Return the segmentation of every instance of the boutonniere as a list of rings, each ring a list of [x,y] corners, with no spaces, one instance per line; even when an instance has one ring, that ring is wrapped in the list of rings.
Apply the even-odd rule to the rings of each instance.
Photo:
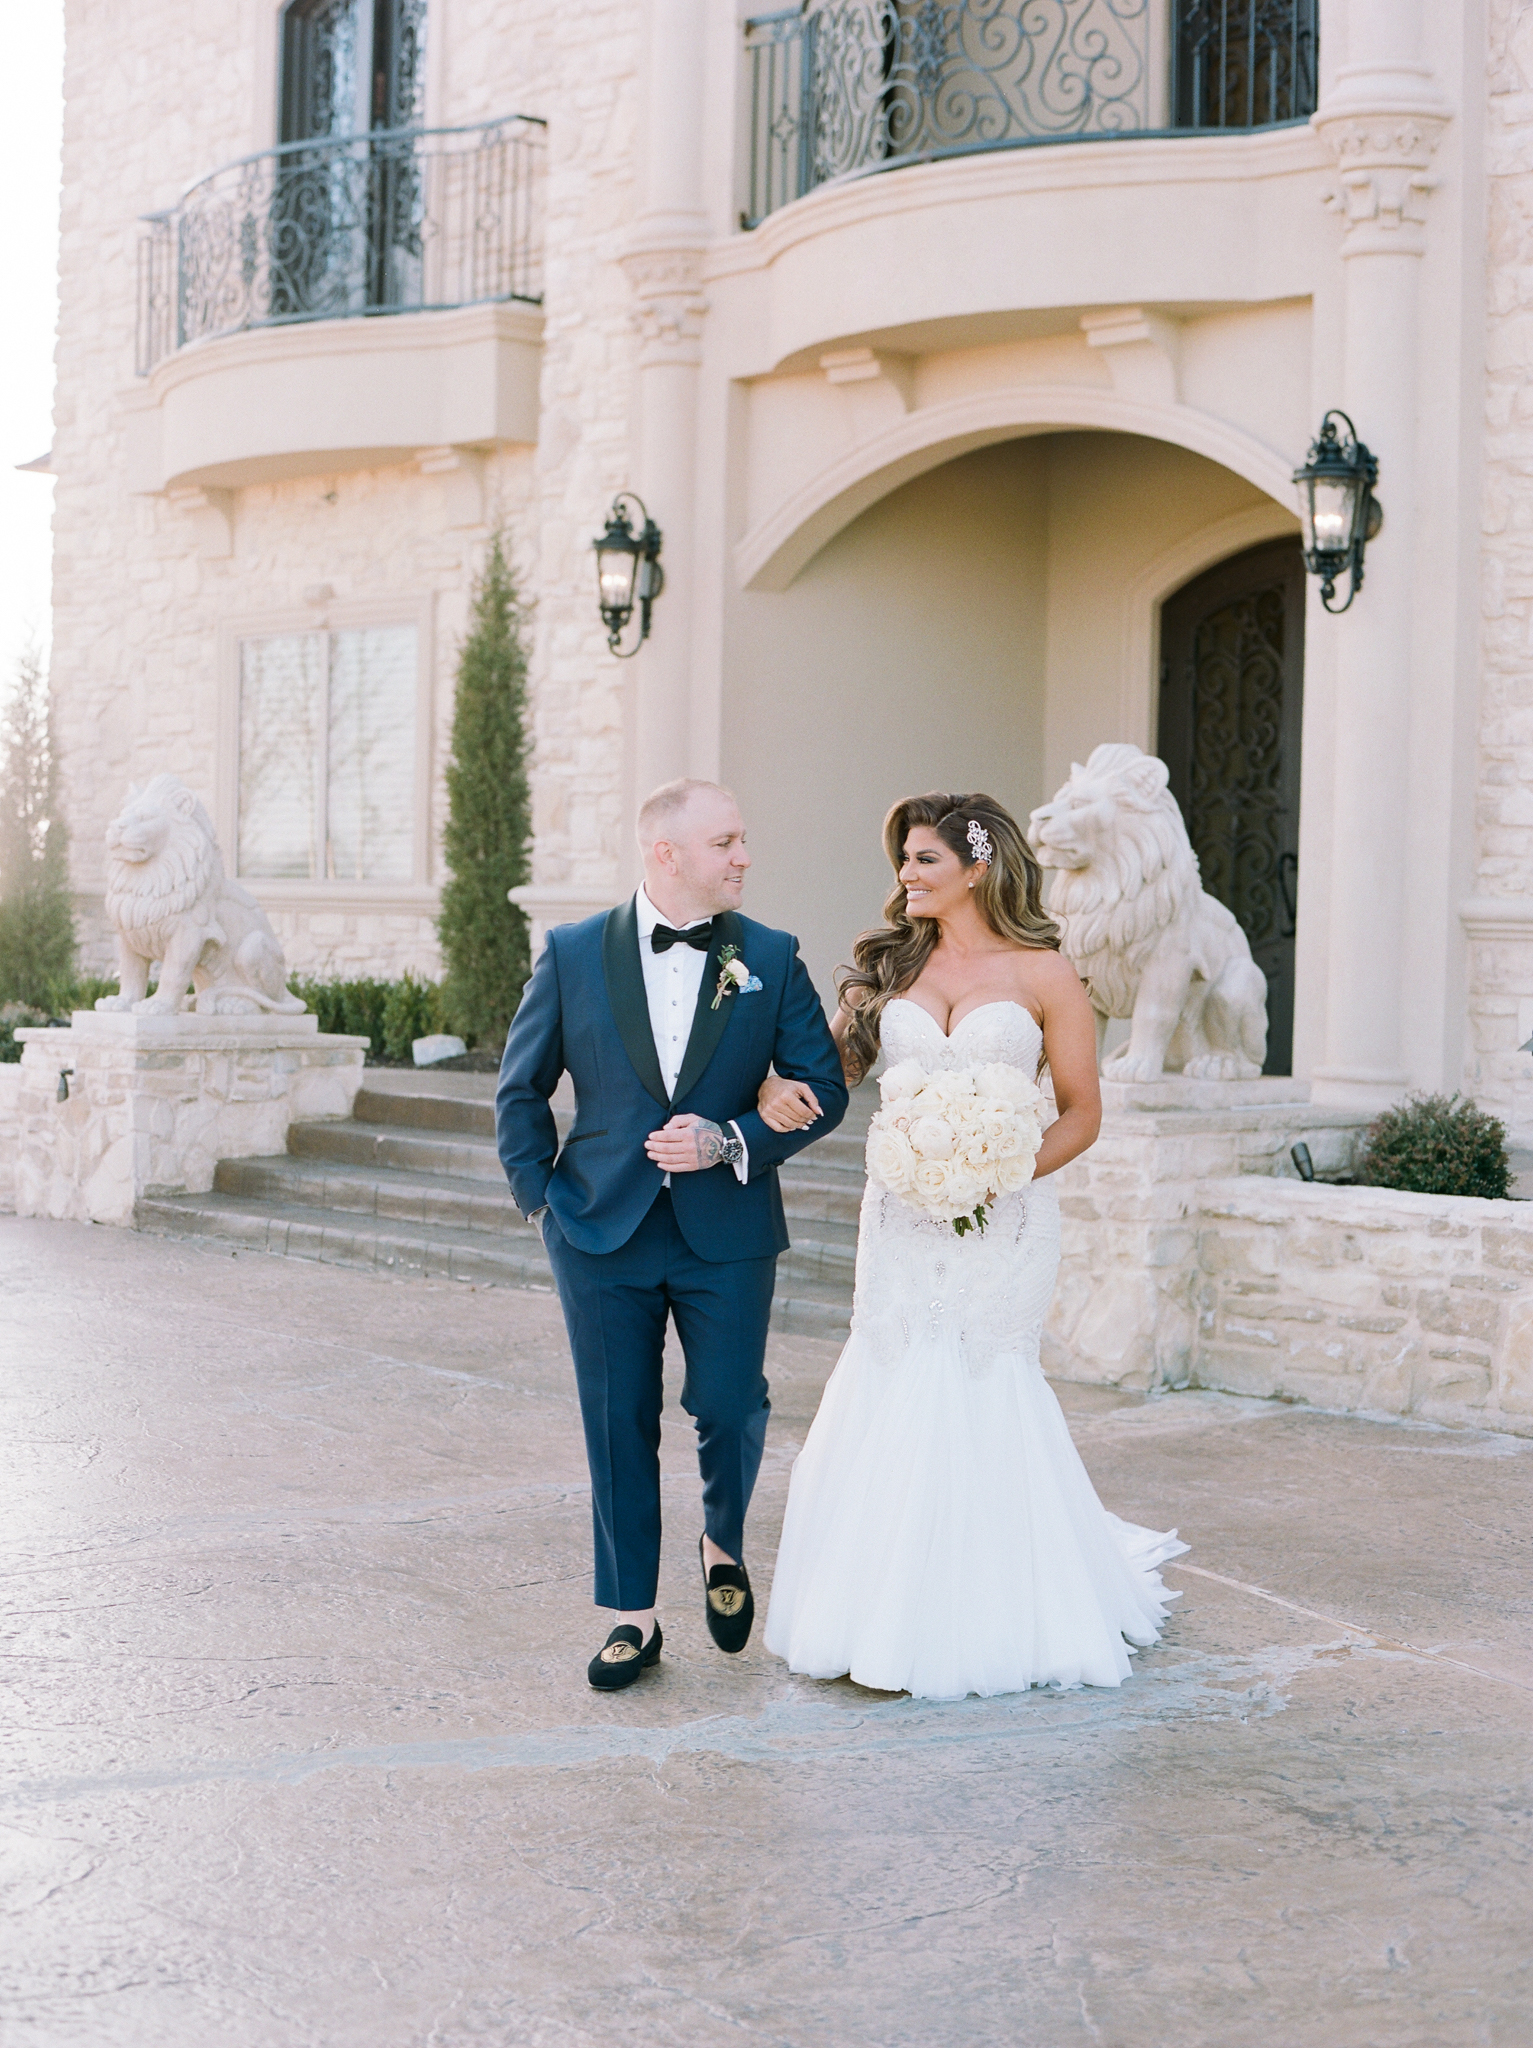
[[[747,994],[761,991],[763,983],[754,975],[740,956],[738,947],[728,944],[722,948],[719,957],[719,972],[711,1008],[716,1011],[725,997],[743,993]]]

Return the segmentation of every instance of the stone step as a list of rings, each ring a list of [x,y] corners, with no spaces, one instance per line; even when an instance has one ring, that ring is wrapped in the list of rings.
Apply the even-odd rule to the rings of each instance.
[[[288,1133],[288,1150],[293,1156],[358,1169],[390,1168],[422,1174],[441,1174],[493,1184],[508,1193],[505,1175],[493,1138],[355,1121],[333,1120],[292,1124]]]
[[[215,1191],[208,1194],[142,1197],[135,1212],[136,1227],[153,1233],[211,1240],[281,1255],[392,1272],[552,1290],[552,1278],[542,1246],[531,1231],[518,1240],[442,1225],[423,1226],[368,1217],[355,1211],[265,1200]]]
[[[273,1198],[274,1175],[262,1193],[227,1192],[221,1187],[205,1195],[143,1197],[134,1221],[147,1232],[380,1271],[552,1291],[552,1275],[538,1235],[526,1228],[506,1232],[367,1214],[356,1209]],[[773,1305],[772,1327],[791,1333],[834,1338],[846,1334],[850,1309],[850,1284],[841,1271],[845,1248],[807,1242],[796,1246],[779,1261],[779,1282]],[[280,1161],[225,1162],[223,1167],[253,1169],[281,1165]],[[259,1188],[262,1176],[252,1171],[251,1179]]]
[[[354,1118],[360,1122],[435,1131],[464,1133],[493,1140],[495,1133],[494,1099],[477,1100],[390,1088],[387,1092],[364,1084],[355,1101]]]
[[[539,1235],[521,1220],[507,1187],[494,1142],[493,1077],[425,1077],[392,1071],[374,1074],[357,1095],[354,1118],[291,1125],[286,1155],[221,1161],[209,1195],[146,1197],[136,1213],[141,1229],[333,1263],[546,1290],[553,1280]],[[867,1089],[853,1102],[846,1124],[780,1169],[782,1197],[794,1243],[780,1258],[772,1324],[780,1330],[822,1337],[843,1337],[849,1324],[867,1120],[877,1097]],[[561,1137],[573,1121],[568,1105],[555,1104]]]
[[[268,1201],[292,1207],[313,1207],[405,1223],[438,1225],[536,1241],[536,1233],[523,1221],[505,1183],[446,1173],[434,1174],[379,1165],[352,1167],[323,1158],[290,1154],[219,1162],[215,1172],[214,1191],[250,1201]]]

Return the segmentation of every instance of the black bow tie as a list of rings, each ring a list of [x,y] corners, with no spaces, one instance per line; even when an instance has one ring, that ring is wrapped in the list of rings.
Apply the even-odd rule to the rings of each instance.
[[[654,952],[662,953],[678,943],[706,952],[712,943],[713,923],[711,919],[706,923],[697,925],[685,930],[677,930],[662,924],[657,924],[651,934],[650,943]]]

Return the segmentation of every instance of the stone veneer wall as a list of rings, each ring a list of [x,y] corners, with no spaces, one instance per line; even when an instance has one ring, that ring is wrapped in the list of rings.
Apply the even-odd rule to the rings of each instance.
[[[1305,1183],[1265,1171],[1248,1138],[1238,1144],[1243,1171],[1188,1177],[1230,1145],[1211,1136],[1148,1148],[1176,1155],[1147,1166],[1109,1138],[1060,1174],[1063,1233],[1060,1281],[1043,1340],[1044,1368],[1058,1378],[1127,1387],[1188,1386],[1533,1435],[1533,1209],[1524,1204]]]
[[[1486,148],[1488,215],[1480,749],[1476,815],[1475,895],[1526,907],[1533,868],[1533,0],[1490,0]],[[1471,936],[1467,1088],[1504,1116],[1524,1143],[1533,1137],[1533,1060],[1514,1049],[1533,1027],[1533,924],[1492,937]]]
[[[274,139],[254,122],[278,15],[264,0],[207,0],[191,37],[175,0],[141,0],[128,14],[109,0],[67,0],[66,94],[56,437],[54,673],[86,963],[104,968],[110,955],[99,913],[102,832],[129,780],[168,767],[209,796],[214,783],[220,628],[229,622],[304,611],[304,589],[327,582],[345,607],[416,597],[432,602],[433,839],[441,827],[440,783],[455,649],[491,523],[503,519],[530,599],[540,861],[546,878],[607,882],[620,863],[623,715],[619,678],[595,614],[586,542],[626,473],[634,352],[627,283],[614,257],[634,204],[639,12],[609,0],[571,12],[547,0],[460,0],[433,12],[433,119],[458,124],[516,109],[550,120],[542,438],[537,449],[502,450],[487,466],[485,527],[450,531],[441,484],[409,467],[292,480],[237,492],[231,557],[201,557],[190,517],[162,498],[129,497],[124,485],[124,427],[117,396],[132,385],[137,216],[171,202],[192,179]],[[431,909],[388,899],[378,907],[273,906],[273,920],[297,970],[394,972],[437,965]]]

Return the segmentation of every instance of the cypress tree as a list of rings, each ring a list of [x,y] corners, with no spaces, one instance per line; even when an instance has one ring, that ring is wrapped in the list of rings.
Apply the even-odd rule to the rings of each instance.
[[[530,969],[528,924],[524,912],[508,901],[507,891],[529,879],[530,799],[527,765],[525,620],[501,534],[497,533],[474,591],[471,625],[459,655],[450,758],[446,768],[448,810],[442,845],[447,870],[437,930],[444,957],[443,1011],[449,1026],[470,1041],[499,1048],[517,1006]]]
[[[28,647],[20,657],[15,685],[0,721],[0,1002],[22,1002],[46,1010],[67,1002],[74,977],[76,945],[67,864],[67,835],[62,816],[59,758],[46,671],[36,650]]]

